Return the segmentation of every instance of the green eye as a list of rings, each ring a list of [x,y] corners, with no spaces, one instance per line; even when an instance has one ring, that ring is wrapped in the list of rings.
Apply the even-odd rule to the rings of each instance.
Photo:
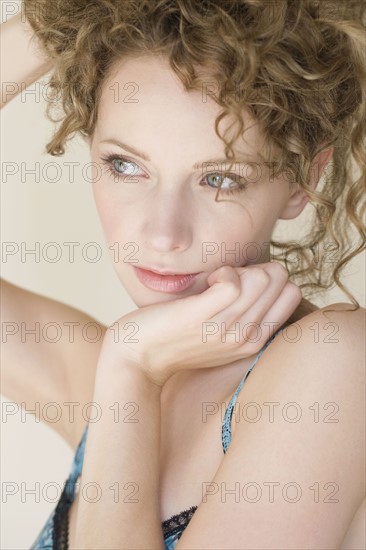
[[[218,172],[206,174],[202,181],[206,181],[206,185],[203,186],[209,191],[219,191],[225,194],[237,193],[247,188],[248,182],[238,175],[234,173]],[[133,183],[137,180],[127,180],[125,176],[131,176],[144,177],[143,174],[138,173],[139,168],[137,164],[119,155],[110,154],[102,159],[106,165],[108,170],[116,179],[124,179],[125,182]]]
[[[220,181],[222,181],[223,180],[223,176],[220,174],[209,174],[207,177],[208,182],[211,187],[211,185],[214,187],[219,186]],[[224,178],[224,180],[226,180],[230,178],[228,178]],[[221,187],[222,189],[223,184],[222,182]]]
[[[206,179],[208,183],[208,186],[217,191],[220,187],[220,192],[227,193],[233,193],[241,191],[247,187],[247,183],[244,179],[239,176],[235,174],[221,173],[217,172],[206,175],[204,179]],[[225,186],[225,181],[231,181],[228,186]]]
[[[135,183],[139,180],[134,179],[134,177],[144,177],[144,172],[139,168],[137,164],[133,162],[128,159],[118,155],[111,154],[101,158],[106,167],[108,173],[112,175],[115,180],[123,179],[124,183]]]
[[[113,162],[115,169],[118,174],[125,175],[133,175],[135,174],[137,165],[133,162],[116,158]],[[126,169],[126,166],[130,165],[130,169]],[[136,168],[131,168],[131,165],[135,167]]]

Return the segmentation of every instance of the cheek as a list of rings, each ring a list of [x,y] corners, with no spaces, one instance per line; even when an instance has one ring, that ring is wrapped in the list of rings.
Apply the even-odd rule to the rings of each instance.
[[[210,252],[211,258],[215,260],[219,265],[233,265],[240,266],[246,264],[245,252],[247,243],[253,240],[253,235],[251,225],[245,214],[238,219],[231,217],[230,222],[226,220],[225,223],[217,224],[216,229],[210,234],[210,238],[205,240],[205,246]]]
[[[113,227],[115,223],[115,217],[112,210],[111,197],[107,190],[106,176],[104,173],[104,168],[101,164],[101,162],[92,152],[91,156],[92,164],[92,182],[93,180],[92,188],[94,201],[102,227],[108,241],[109,240],[109,236],[113,230]]]
[[[226,264],[234,264],[237,266],[243,266],[247,264],[260,263],[266,255],[267,244],[270,238],[273,221],[271,216],[267,216],[251,210],[249,217],[248,213],[244,212],[238,217],[231,217],[230,224],[226,224],[221,232],[215,234],[217,243],[216,249],[220,254],[221,263]]]
[[[108,242],[111,242],[120,229],[121,223],[123,219],[123,214],[117,206],[110,195],[103,190],[103,186],[97,183],[93,185],[93,192],[95,204],[105,236]]]
[[[257,216],[252,205],[248,205],[244,208],[242,205],[234,206],[233,204],[231,211],[227,211],[224,216],[220,216],[220,223],[216,226],[221,229],[215,231],[216,236],[220,238],[228,244],[242,243],[250,242],[257,233],[258,229],[258,225],[256,221]]]

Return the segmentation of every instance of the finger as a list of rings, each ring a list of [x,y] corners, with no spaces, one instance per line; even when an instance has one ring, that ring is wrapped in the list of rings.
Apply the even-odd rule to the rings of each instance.
[[[255,349],[261,349],[263,346],[272,336],[289,318],[296,309],[301,301],[302,297],[301,291],[297,285],[291,282],[287,282],[278,299],[274,302],[272,306],[265,314],[259,322],[245,324],[245,321],[241,321],[241,325],[246,326],[246,330],[243,333],[243,341],[254,345]]]
[[[228,308],[220,315],[220,319],[226,322],[227,328],[239,321],[244,323],[242,329],[247,325],[259,323],[263,316],[280,294],[284,287],[288,278],[288,274],[284,267],[277,262],[261,264],[255,267],[248,266],[248,268],[241,269],[242,292],[238,300],[232,306]]]
[[[288,281],[288,272],[282,265],[277,262],[274,262],[265,266],[264,270],[267,274],[269,278],[269,283],[257,300],[247,312],[241,318],[243,322],[250,323],[259,324],[269,310],[279,297]],[[272,320],[275,322],[278,320],[274,319]]]
[[[224,323],[227,328],[240,319],[256,302],[266,289],[270,282],[270,277],[264,270],[258,267],[253,268],[242,271],[240,275],[240,293],[236,300],[226,308],[222,310],[214,317],[210,320],[220,323]]]
[[[268,311],[264,316],[261,322],[261,328],[268,332],[268,326],[270,331],[269,337],[287,321],[294,312],[300,303],[303,297],[301,290],[297,285],[290,281],[288,281],[279,298]],[[274,324],[274,321],[278,321],[279,323]]]
[[[222,266],[210,274],[207,280],[211,286],[200,294],[183,298],[179,301],[186,303],[190,312],[190,316],[193,322],[199,319],[209,320],[238,299],[241,292],[241,287],[240,278],[235,269],[230,266]]]
[[[238,280],[238,276],[236,268],[226,265],[227,266],[222,266],[211,273],[209,275],[207,279],[208,284],[211,286],[218,282],[226,282],[231,281],[237,284]]]

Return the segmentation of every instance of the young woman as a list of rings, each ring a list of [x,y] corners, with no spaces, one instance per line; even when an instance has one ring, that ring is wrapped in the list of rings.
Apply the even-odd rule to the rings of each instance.
[[[68,422],[58,429],[77,451],[60,501],[31,548],[186,549],[350,549],[363,547],[365,487],[364,467],[365,311],[340,282],[341,269],[365,248],[364,203],[365,166],[364,161],[366,75],[364,2],[229,0],[87,0],[58,2],[25,0],[25,23],[17,16],[4,25],[3,40],[8,52],[2,80],[29,85],[52,67],[50,85],[65,113],[46,150],[52,155],[63,155],[66,141],[79,132],[87,143],[93,163],[93,194],[109,247],[117,242],[124,255],[112,266],[138,308],[104,328],[98,349],[79,339],[71,350],[59,347],[51,359],[42,344],[27,344],[29,365],[18,366],[16,344],[4,344],[4,392],[20,402],[39,391],[47,375],[49,397],[65,401],[95,402],[103,413],[96,423]],[[58,320],[88,321],[85,314],[3,282],[4,315],[16,319],[53,315]],[[273,241],[272,236],[277,220],[296,219],[309,201],[314,209],[313,221],[302,243]],[[305,297],[336,282],[354,303],[336,303],[320,309]],[[32,376],[32,387],[22,393],[17,380]],[[329,243],[336,243],[337,261],[329,261]],[[106,413],[118,404],[118,420]]]

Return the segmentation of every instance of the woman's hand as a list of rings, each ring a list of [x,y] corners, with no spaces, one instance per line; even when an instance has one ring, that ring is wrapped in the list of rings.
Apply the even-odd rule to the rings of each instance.
[[[5,22],[1,24],[2,65],[1,72],[1,88],[0,109],[24,89],[28,87],[45,74],[53,67],[53,63],[40,49],[38,39],[35,35],[28,19],[24,19],[22,13],[18,13]]]
[[[285,323],[300,303],[302,298],[301,290],[293,283],[288,281],[288,274],[285,268],[276,261],[237,268],[224,266],[211,273],[207,280],[210,287],[200,294],[140,308],[122,317],[106,331],[101,353],[114,361],[123,360],[123,364],[128,364],[143,371],[150,381],[159,386],[163,386],[170,377],[180,370],[220,366],[257,353],[277,329]],[[116,323],[118,323],[118,338],[116,338]]]

